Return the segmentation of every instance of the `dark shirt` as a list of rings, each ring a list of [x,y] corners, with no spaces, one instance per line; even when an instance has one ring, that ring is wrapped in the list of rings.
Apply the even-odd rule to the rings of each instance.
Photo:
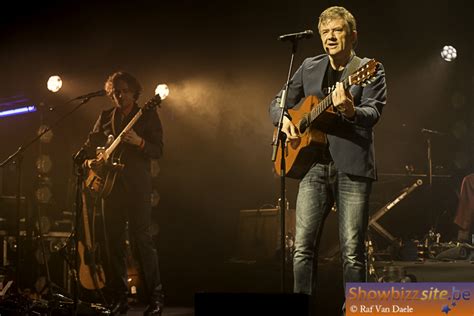
[[[343,71],[338,71],[333,69],[329,63],[327,69],[323,82],[323,92],[325,96],[329,95],[335,88],[335,84],[340,81]]]
[[[329,62],[323,81],[323,92],[326,97],[335,89],[335,84],[340,81],[343,71],[338,71],[332,68]],[[326,164],[333,161],[329,148],[329,143],[327,143],[320,156],[320,158],[317,162]]]

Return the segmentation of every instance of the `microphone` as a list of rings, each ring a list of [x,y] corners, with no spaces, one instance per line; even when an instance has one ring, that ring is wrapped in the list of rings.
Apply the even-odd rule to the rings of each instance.
[[[433,134],[438,135],[444,135],[446,134],[435,130],[434,130],[423,128],[421,129],[421,133]]]
[[[79,96],[73,99],[73,100],[88,99],[93,97],[104,96],[106,95],[106,91],[104,89],[94,92]]]
[[[286,34],[282,35],[278,37],[278,40],[282,41],[293,40],[291,41],[302,39],[308,39],[312,37],[313,35],[313,31],[311,30],[304,30],[306,31],[296,33]]]

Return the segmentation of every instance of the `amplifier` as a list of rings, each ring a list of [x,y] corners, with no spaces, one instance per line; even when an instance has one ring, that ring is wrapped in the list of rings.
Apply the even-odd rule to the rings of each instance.
[[[4,230],[9,232],[11,234],[15,235],[18,229],[17,199],[16,196],[0,196],[0,230]],[[25,196],[20,196],[20,227],[25,230],[26,219],[30,217],[31,210],[29,208],[28,202]]]
[[[268,260],[275,259],[280,248],[280,213],[278,208],[270,209],[258,209],[240,210],[239,222],[238,247],[238,258],[242,260]],[[295,209],[288,209],[285,215],[285,234],[287,241],[287,246],[293,247],[295,227]]]

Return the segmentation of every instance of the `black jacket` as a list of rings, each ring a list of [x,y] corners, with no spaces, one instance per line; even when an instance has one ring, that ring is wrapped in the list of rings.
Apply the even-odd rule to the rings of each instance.
[[[117,154],[121,153],[120,162],[125,165],[123,170],[119,175],[119,181],[123,181],[126,186],[133,192],[138,192],[147,194],[151,192],[152,182],[151,184],[150,161],[153,158],[160,158],[163,153],[163,136],[162,125],[158,115],[155,109],[146,110],[133,127],[136,133],[146,141],[143,150],[136,146],[124,143],[119,145],[113,153]],[[116,108],[105,110],[101,113],[86,141],[85,148],[89,158],[95,157],[95,153],[96,147],[105,145],[109,134],[116,137],[140,109],[135,105],[130,113],[124,120],[122,125]]]

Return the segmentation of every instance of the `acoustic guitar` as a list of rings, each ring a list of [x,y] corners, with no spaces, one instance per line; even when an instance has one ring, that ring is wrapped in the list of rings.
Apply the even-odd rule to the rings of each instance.
[[[120,163],[120,158],[123,151],[116,151],[124,136],[124,134],[131,130],[135,124],[143,114],[146,111],[153,109],[161,103],[161,98],[159,94],[157,94],[144,105],[134,116],[121,132],[105,150],[97,154],[96,158],[97,160],[102,159],[104,163],[100,167],[95,169],[93,168],[88,169],[88,174],[86,180],[85,179],[86,186],[94,196],[98,196],[104,198],[108,196],[112,190],[116,178],[119,172],[123,169],[124,165]]]
[[[84,190],[83,189],[82,198],[82,205],[83,229],[83,241],[79,239],[78,246],[78,253],[80,258],[79,279],[81,284],[85,289],[92,290],[102,289],[105,285],[105,276],[104,271],[101,265],[96,263],[97,246],[91,236],[87,204]]]
[[[296,110],[289,109],[288,112],[299,133],[300,138],[287,142],[284,150],[285,160],[285,176],[291,178],[302,179],[316,159],[318,159],[327,143],[326,131],[333,125],[338,116],[333,106],[331,93],[320,102],[316,96],[307,96]],[[346,90],[353,85],[363,85],[367,84],[377,71],[378,62],[373,59],[371,59],[343,81],[343,85]],[[282,157],[281,150],[278,150],[274,164],[274,168],[277,174],[281,175],[282,171],[280,166]],[[274,137],[276,137],[277,128],[274,132]]]

